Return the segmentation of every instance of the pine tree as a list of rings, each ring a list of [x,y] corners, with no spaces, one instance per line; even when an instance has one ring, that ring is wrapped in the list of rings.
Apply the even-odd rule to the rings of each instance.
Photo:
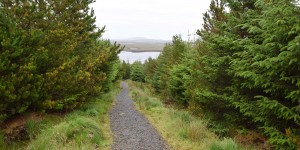
[[[115,81],[118,70],[118,54],[123,47],[115,43],[113,44],[108,41],[99,40],[105,29],[95,27],[95,19],[94,12],[89,7],[93,0],[66,1],[52,0],[23,0],[13,1],[5,0],[0,2],[0,15],[1,19],[0,26],[0,88],[0,110],[1,114],[0,122],[8,116],[23,112],[28,109],[43,110],[52,110],[61,111],[70,110],[83,104],[93,96],[97,95],[111,87],[111,83]]]
[[[134,62],[131,66],[130,71],[131,69],[130,76],[133,81],[144,82],[145,82],[145,77],[144,68],[143,64],[139,61]]]
[[[243,26],[249,33],[249,39],[240,39],[239,42],[245,46],[244,51],[240,52],[236,54],[237,58],[232,61],[232,72],[235,77],[234,87],[235,93],[235,104],[244,115],[251,117],[258,125],[266,135],[270,137],[269,141],[279,149],[283,148],[288,149],[296,149],[296,143],[299,142],[299,137],[296,136],[298,130],[300,116],[300,112],[298,108],[299,98],[299,89],[297,72],[299,72],[299,50],[297,45],[299,34],[299,8],[292,4],[291,1],[284,0],[280,0],[275,2],[257,1],[256,6],[262,11],[260,15],[248,20]]]

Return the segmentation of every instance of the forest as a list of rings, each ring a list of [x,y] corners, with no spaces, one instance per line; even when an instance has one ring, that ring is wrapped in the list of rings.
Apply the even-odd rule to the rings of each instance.
[[[113,81],[116,79],[119,62],[117,54],[122,50],[119,45],[113,44],[106,40],[99,40],[105,29],[95,27],[95,18],[93,12],[88,6],[93,0],[83,1],[71,1],[39,0],[38,3],[30,0],[16,1],[5,0],[0,3],[0,39],[1,43],[0,48],[0,76],[0,113],[0,122],[9,117],[15,114],[24,112],[29,109],[33,110],[52,111],[67,111],[80,106],[86,102],[89,98],[109,89]]]
[[[299,2],[288,0],[278,0],[274,1],[258,0],[212,0],[209,10],[203,16],[204,21],[203,28],[196,31],[200,38],[196,41],[185,42],[179,35],[174,36],[172,42],[167,44],[164,48],[158,59],[148,59],[144,64],[137,62],[130,65],[123,62],[123,73],[126,79],[130,74],[132,80],[150,84],[166,103],[174,103],[180,108],[189,110],[195,114],[207,116],[210,120],[209,127],[221,136],[228,136],[236,129],[254,130],[267,138],[269,143],[276,149],[298,149],[300,145],[300,32],[300,11]]]
[[[84,105],[100,94],[110,90],[113,83],[117,78],[119,63],[118,54],[122,48],[121,46],[108,40],[100,40],[105,28],[96,28],[94,11],[88,7],[94,0],[75,1],[41,0],[1,0],[0,5],[0,111],[0,123],[13,117],[31,111],[49,113],[62,113],[69,112]],[[1,144],[4,137],[1,136]]]
[[[64,114],[84,107],[97,97],[109,92],[114,88],[114,84],[121,79],[130,79],[146,85],[151,85],[153,94],[159,95],[164,104],[171,104],[180,109],[186,110],[195,115],[209,119],[208,128],[222,137],[227,137],[238,131],[254,131],[267,138],[268,143],[275,149],[299,149],[300,144],[300,5],[298,0],[212,0],[208,11],[203,14],[203,26],[197,31],[198,41],[184,41],[180,35],[175,35],[171,43],[167,43],[157,59],[149,58],[145,63],[137,62],[130,64],[119,60],[118,55],[124,47],[120,45],[101,38],[106,27],[99,28],[95,24],[96,19],[93,10],[89,6],[95,0],[0,0],[0,125],[14,117],[28,112],[57,113]],[[96,116],[99,112],[94,110],[88,113]],[[109,103],[103,99],[100,99],[99,104]],[[69,123],[77,120],[69,116]],[[98,129],[92,122],[92,129]],[[0,140],[4,139],[1,132]],[[91,134],[87,131],[84,136]],[[89,124],[84,122],[79,125]]]

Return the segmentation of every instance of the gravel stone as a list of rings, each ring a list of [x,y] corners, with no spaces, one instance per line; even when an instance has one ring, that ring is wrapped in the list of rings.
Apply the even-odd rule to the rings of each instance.
[[[112,109],[110,113],[111,128],[114,135],[113,143],[112,148],[114,150],[167,150],[168,148],[166,143],[157,131],[142,114],[137,111],[134,106],[132,101],[129,96],[129,92],[127,83],[123,82],[121,84],[122,90],[117,96],[116,102]]]

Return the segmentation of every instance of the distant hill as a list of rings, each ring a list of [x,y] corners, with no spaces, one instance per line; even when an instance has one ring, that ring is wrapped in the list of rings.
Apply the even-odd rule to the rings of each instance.
[[[151,39],[140,37],[134,37],[136,38],[120,39],[116,39],[111,41],[115,41],[120,44],[125,46],[125,51],[132,51],[136,52],[149,51],[162,51],[166,43],[170,42],[171,41],[156,39]]]
[[[133,37],[135,38],[122,39],[118,39],[115,41],[122,42],[128,42],[143,43],[166,43],[170,41],[165,40],[155,39],[151,39],[140,37]]]

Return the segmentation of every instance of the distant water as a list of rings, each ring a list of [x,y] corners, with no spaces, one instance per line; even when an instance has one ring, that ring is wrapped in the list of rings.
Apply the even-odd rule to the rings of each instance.
[[[143,64],[149,57],[153,58],[157,58],[159,56],[160,52],[132,52],[122,51],[119,55],[120,60],[123,61],[123,60],[132,64],[133,62],[137,61],[141,61]]]

